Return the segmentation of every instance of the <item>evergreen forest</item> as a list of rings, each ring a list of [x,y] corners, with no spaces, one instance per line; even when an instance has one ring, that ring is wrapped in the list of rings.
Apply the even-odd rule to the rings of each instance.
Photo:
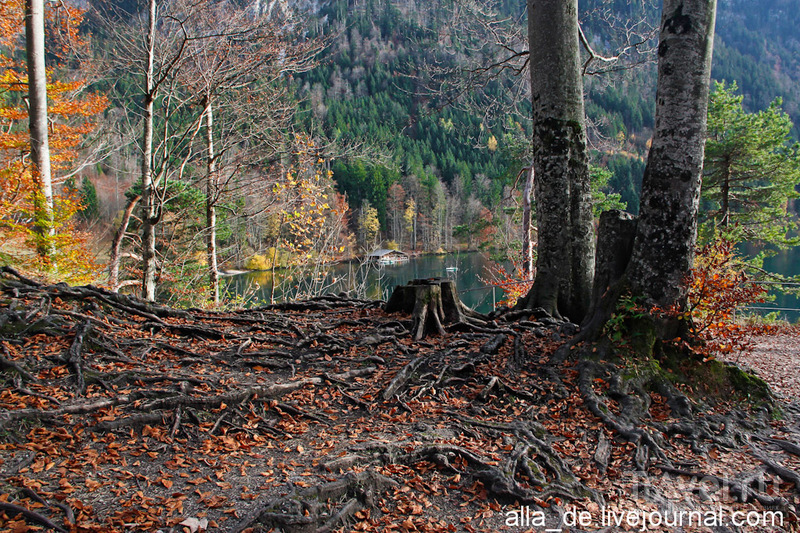
[[[530,88],[526,66],[526,5],[508,0],[487,4],[452,1],[340,0],[243,4],[208,1],[199,11],[175,1],[162,4],[152,33],[153,87],[147,91],[147,4],[93,0],[88,5],[70,6],[66,17],[53,8],[47,14],[47,60],[50,76],[54,129],[56,223],[72,236],[54,247],[61,277],[78,281],[104,276],[111,288],[139,291],[147,248],[155,259],[149,278],[158,278],[159,297],[174,302],[220,301],[217,271],[311,267],[325,262],[360,257],[378,247],[425,253],[480,249],[517,261],[522,245],[522,194],[531,152]],[[581,1],[580,25],[586,38],[584,84],[596,214],[619,207],[637,214],[647,151],[653,130],[658,3],[617,0]],[[749,2],[726,0],[719,4],[712,75],[747,114],[772,113],[784,126],[772,149],[789,155],[800,117],[797,10],[791,1],[763,0],[755,10]],[[18,173],[27,114],[24,108],[24,40],[18,3],[11,2],[6,9],[3,42],[4,190],[31,190]],[[0,249],[4,262],[42,273],[52,267],[35,252],[34,203],[24,194],[4,194],[5,243]],[[782,212],[781,247],[791,242],[795,170],[785,169],[781,195],[758,200]],[[148,159],[153,190],[142,186],[142,124],[151,119],[154,139]],[[703,201],[707,235],[713,234],[715,201],[710,188]],[[736,238],[774,244],[777,237],[751,232]],[[147,100],[154,105],[147,120]]]

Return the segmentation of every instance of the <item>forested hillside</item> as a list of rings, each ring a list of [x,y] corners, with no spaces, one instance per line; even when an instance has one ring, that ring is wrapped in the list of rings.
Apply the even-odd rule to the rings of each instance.
[[[323,65],[302,77],[301,93],[306,100],[306,120],[327,137],[369,148],[358,155],[374,161],[357,165],[351,157],[334,168],[339,189],[347,193],[354,207],[360,207],[364,198],[376,207],[389,239],[402,240],[387,222],[384,205],[391,180],[399,181],[411,195],[431,199],[430,210],[435,210],[437,193],[450,195],[459,206],[476,200],[491,211],[499,204],[503,188],[513,183],[524,157],[524,144],[530,125],[526,115],[526,103],[512,94],[513,77],[526,76],[507,71],[490,83],[473,88],[490,101],[507,103],[503,116],[486,108],[465,109],[463,98],[454,103],[444,99],[449,95],[425,92],[432,65],[460,69],[468,77],[486,50],[478,47],[453,50],[452,34],[459,29],[467,34],[481,23],[454,17],[455,5],[445,1],[429,4],[377,0],[363,1],[332,0],[318,14],[337,38],[325,53]],[[612,57],[630,45],[631,36],[651,41],[606,70],[601,63],[594,73],[586,76],[587,114],[594,127],[592,133],[596,164],[612,171],[611,189],[621,194],[629,209],[637,212],[639,187],[653,122],[655,81],[653,32],[659,13],[659,3],[591,0],[582,4],[585,34],[599,54]],[[778,96],[797,125],[800,115],[798,86],[800,49],[796,36],[798,3],[790,1],[743,2],[731,0],[719,3],[713,78],[738,82],[747,111],[763,110]],[[524,2],[499,2],[494,19],[524,31]],[[470,220],[456,220],[455,225],[470,225]]]
[[[55,3],[47,9],[47,44],[56,163],[53,181],[58,196],[53,222],[68,229],[69,238],[55,241],[60,276],[76,280],[92,279],[105,269],[112,288],[137,287],[147,272],[151,294],[157,278],[161,298],[187,303],[208,298],[199,289],[210,279],[211,300],[219,299],[218,270],[309,267],[362,254],[380,246],[425,252],[487,248],[512,258],[521,248],[523,170],[530,161],[531,115],[525,2],[506,0],[490,4],[445,0],[431,4],[409,0],[342,0],[240,3],[203,0],[197,5],[179,0],[160,3],[151,32],[145,2],[93,0],[65,18]],[[580,6],[587,47],[584,82],[597,210],[623,205],[635,214],[654,116],[657,1],[590,0]],[[796,125],[800,116],[800,46],[794,34],[800,0],[763,0],[756,9],[751,3],[731,0],[720,2],[713,77],[737,83],[745,112],[765,110],[777,97]],[[25,90],[23,2],[3,3],[2,52],[3,190],[26,192],[3,196],[0,212],[8,220],[0,253],[5,262],[36,272],[51,269],[31,246],[38,229],[34,177],[24,167],[28,117],[21,91]]]
[[[454,247],[453,232],[469,238],[481,227],[487,211],[500,205],[504,197],[504,188],[512,182],[520,160],[509,143],[503,143],[504,127],[484,118],[479,110],[447,105],[444,94],[434,94],[427,90],[427,65],[444,62],[455,68],[459,63],[446,43],[438,41],[446,27],[451,9],[446,3],[415,6],[406,2],[352,2],[336,0],[325,6],[319,14],[334,37],[332,45],[325,51],[319,67],[300,77],[300,95],[304,101],[300,122],[345,151],[349,148],[353,154],[337,160],[333,166],[334,178],[340,191],[347,194],[351,207],[360,209],[366,204],[375,208],[387,239],[415,247],[414,224],[418,227],[420,249],[431,250]],[[402,221],[404,209],[416,204],[416,220]],[[496,83],[493,96],[514,104],[503,92],[503,83]],[[505,125],[523,131],[523,124],[510,118]]]

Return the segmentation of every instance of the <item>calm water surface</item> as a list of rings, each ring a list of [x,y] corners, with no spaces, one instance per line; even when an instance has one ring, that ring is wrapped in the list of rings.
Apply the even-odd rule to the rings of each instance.
[[[285,295],[290,299],[296,299],[299,291],[301,300],[307,298],[308,288],[313,287],[316,293],[338,293],[344,291],[355,291],[360,297],[387,300],[396,285],[405,285],[409,280],[435,277],[454,279],[463,302],[477,311],[487,313],[494,308],[493,302],[503,298],[502,291],[498,289],[492,290],[486,281],[491,276],[487,270],[491,263],[486,255],[479,253],[462,253],[445,255],[413,257],[406,263],[381,267],[348,263],[327,266],[317,276],[298,279],[287,279],[285,274],[278,272],[276,276],[275,302],[283,301]],[[270,302],[273,289],[271,271],[258,271],[227,277],[226,291],[229,296],[244,297],[249,307]]]
[[[286,294],[288,299],[296,299],[299,290],[301,299],[308,299],[308,287],[314,288],[316,294],[355,291],[360,297],[387,300],[396,285],[402,285],[413,279],[436,277],[455,279],[463,303],[485,314],[492,310],[496,301],[504,298],[502,290],[489,288],[486,280],[491,277],[487,270],[491,263],[486,255],[479,253],[463,253],[446,255],[417,257],[404,264],[381,267],[346,263],[328,266],[315,278],[289,279],[282,273],[276,273],[275,302],[281,302]],[[270,271],[257,271],[226,278],[226,291],[229,297],[243,297],[249,307],[271,302],[272,280]],[[783,318],[796,323],[800,318],[800,298],[771,291],[775,296],[775,301],[762,304],[754,304],[755,311],[764,314],[774,310]],[[765,261],[765,269],[788,276],[800,275],[800,247],[782,252]],[[456,267],[457,271],[448,271],[447,267]]]
[[[773,310],[778,313],[780,317],[792,322],[796,322],[800,321],[800,298],[793,295],[788,295],[773,291],[769,292],[776,296],[774,301],[761,304],[754,304],[754,307],[765,308],[756,310],[763,315]],[[769,258],[764,261],[764,267],[766,271],[779,273],[785,276],[795,276],[800,275],[800,246],[780,252],[775,256]]]

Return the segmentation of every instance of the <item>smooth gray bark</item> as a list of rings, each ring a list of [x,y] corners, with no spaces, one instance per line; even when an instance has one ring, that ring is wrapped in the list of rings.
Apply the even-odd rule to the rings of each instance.
[[[29,128],[33,176],[39,186],[43,201],[37,202],[37,219],[36,230],[40,237],[38,252],[43,257],[51,256],[53,252],[52,237],[54,233],[53,222],[53,196],[48,131],[48,120],[45,57],[44,24],[44,0],[25,0],[26,44],[29,98]]]
[[[640,214],[628,277],[633,293],[646,296],[650,303],[664,309],[676,306],[681,309],[686,305],[687,278],[693,263],[705,139],[713,39],[715,22],[716,0],[664,0],[658,56],[658,79],[655,130],[643,180]]]
[[[591,303],[594,262],[594,236],[591,209],[578,24],[577,0],[528,0],[531,82],[534,130],[533,142],[538,242],[535,283],[530,292],[517,306],[531,308],[540,307],[554,315],[562,315],[580,323]]]
[[[142,296],[146,301],[155,301],[156,283],[156,242],[155,227],[158,221],[158,200],[154,188],[152,163],[153,159],[154,125],[154,104],[156,93],[156,87],[154,71],[156,28],[156,0],[150,0],[148,12],[149,17],[146,41],[147,65],[145,74],[144,109],[142,172],[142,266],[143,273]]]
[[[207,96],[205,100],[206,132],[207,164],[207,188],[206,192],[207,254],[211,299],[215,304],[219,304],[219,277],[217,257],[217,247],[216,204],[218,193],[216,155],[215,157],[213,130],[213,110],[211,97]]]

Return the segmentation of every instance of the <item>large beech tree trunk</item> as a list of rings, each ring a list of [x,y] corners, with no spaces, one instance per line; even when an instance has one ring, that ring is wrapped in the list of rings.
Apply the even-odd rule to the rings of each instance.
[[[656,115],[654,135],[643,180],[641,206],[632,256],[627,275],[633,294],[644,295],[652,305],[665,309],[675,306],[680,309],[685,308],[687,293],[687,276],[692,267],[696,240],[697,216],[705,142],[707,111],[716,5],[716,0],[664,0],[660,34]]]
[[[563,315],[578,323],[588,311],[591,300],[594,257],[594,240],[590,196],[577,13],[577,0],[528,0],[531,80],[534,127],[533,141],[538,243],[535,283],[528,295],[518,303],[518,307],[527,308],[539,307],[556,316]]]

